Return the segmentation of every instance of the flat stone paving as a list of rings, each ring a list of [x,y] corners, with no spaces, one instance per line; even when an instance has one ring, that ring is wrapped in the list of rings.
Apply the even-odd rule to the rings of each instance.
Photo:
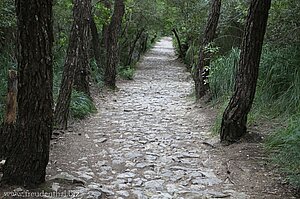
[[[193,109],[197,106],[191,96],[193,85],[190,75],[186,70],[185,66],[176,59],[170,38],[163,38],[155,47],[146,54],[139,64],[133,81],[121,81],[118,85],[119,91],[107,91],[102,97],[94,99],[99,112],[76,126],[74,131],[70,131],[53,143],[48,170],[48,179],[53,179],[52,190],[59,190],[61,186],[59,179],[72,180],[76,183],[70,188],[78,195],[73,198],[113,198],[120,199],[125,198],[136,199],[167,199],[176,198],[180,199],[195,198],[249,198],[246,193],[235,191],[233,183],[221,177],[210,165],[221,164],[213,161],[210,151],[213,148],[204,142],[211,139],[209,129],[213,121],[211,116],[204,112],[193,116]]]

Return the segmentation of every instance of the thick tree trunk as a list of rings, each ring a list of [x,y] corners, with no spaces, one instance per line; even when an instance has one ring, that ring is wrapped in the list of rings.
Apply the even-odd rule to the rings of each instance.
[[[70,35],[70,39],[68,48],[67,55],[62,76],[62,80],[59,94],[54,116],[55,120],[55,124],[57,128],[62,129],[66,129],[69,116],[69,109],[71,98],[72,88],[74,81],[75,76],[75,72],[85,66],[81,66],[86,64],[88,49],[87,45],[88,41],[90,19],[91,5],[91,0],[74,0],[73,17],[74,19]]]
[[[116,71],[119,61],[119,51],[118,38],[121,26],[123,16],[125,12],[125,9],[124,0],[115,0],[114,11],[111,21],[108,27],[107,49],[107,55],[106,62],[107,62],[105,70],[104,78],[105,86],[109,87],[114,89],[116,86]]]
[[[219,19],[221,6],[221,0],[213,0],[211,11],[209,15],[208,20],[199,53],[199,60],[194,70],[193,71],[193,77],[195,84],[195,92],[196,98],[197,100],[204,96],[208,88],[205,84],[202,76],[203,70],[205,66],[209,66],[210,60],[209,54],[206,52],[205,47],[211,43],[214,39],[215,37]]]
[[[228,143],[234,142],[243,136],[246,132],[247,115],[251,108],[255,94],[262,48],[264,36],[266,29],[268,17],[268,13],[271,4],[271,0],[252,0],[246,23],[245,31],[243,39],[238,71],[236,79],[235,91],[223,115],[222,123],[220,133],[221,142]]]
[[[101,46],[100,39],[96,24],[92,15],[91,14],[90,27],[92,39],[92,45],[94,56],[94,57],[96,61],[97,66],[99,69],[102,68],[105,62],[103,63],[101,60]]]
[[[179,53],[179,58],[184,58],[184,54],[182,48],[181,42],[178,34],[175,28],[173,29],[172,30],[172,31],[174,34],[178,44],[179,51],[180,55]]]
[[[74,82],[74,88],[78,91],[85,93],[86,95],[90,97],[91,96],[90,89],[90,73],[91,75],[90,68],[89,55],[88,51],[89,47],[88,43],[85,46],[83,52],[82,50],[79,56],[80,57],[79,64],[77,69],[75,73]],[[88,42],[89,40],[89,35],[87,35],[86,40]]]
[[[53,80],[52,67],[52,45],[53,41],[52,18],[52,0],[16,0],[16,7],[18,31],[18,93],[17,100],[18,104],[17,131],[13,134],[16,138],[14,146],[9,155],[4,166],[4,171],[2,181],[7,184],[16,185],[23,185],[27,186],[39,184],[45,181],[46,168],[49,159],[50,137],[52,132],[53,116],[53,109],[52,84]]]
[[[145,29],[143,28],[137,32],[135,39],[133,42],[133,44],[131,45],[129,53],[127,62],[127,66],[131,65],[132,61],[132,56],[136,47],[136,44],[142,35]]]
[[[90,46],[89,48],[90,40],[90,24],[91,18],[90,20],[91,14],[91,0],[84,0],[83,15],[84,21],[82,25],[83,25],[83,39],[81,39],[81,46],[79,47],[80,53],[79,51],[79,56],[78,65],[75,72],[74,83],[74,88],[78,91],[85,93],[88,96],[90,96],[90,69],[89,52]]]

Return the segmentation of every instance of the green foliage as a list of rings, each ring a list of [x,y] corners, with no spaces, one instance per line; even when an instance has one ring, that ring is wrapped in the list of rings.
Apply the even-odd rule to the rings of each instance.
[[[16,69],[16,63],[15,58],[11,55],[9,54],[10,50],[6,50],[8,51],[4,51],[4,53],[0,54],[0,123],[2,123],[3,119],[3,113],[4,115],[6,101],[5,101],[7,93],[8,70],[11,69]]]
[[[300,129],[300,116],[299,114],[289,119],[287,127],[284,127],[269,136],[266,142],[266,146],[271,152],[273,161],[279,165],[284,173],[286,173],[290,183],[300,188]]]
[[[299,112],[300,108],[300,65],[300,61],[299,57],[300,53],[300,48],[298,44],[296,44],[286,47],[278,48],[274,48],[266,46],[263,53],[260,69],[260,73],[258,82],[256,99],[255,100],[257,105],[260,104],[260,109],[266,111],[270,112],[274,116],[278,116],[284,114],[290,115]]]
[[[94,82],[97,86],[101,88],[102,87],[104,86],[104,68],[99,68],[96,63],[95,60],[96,59],[92,59],[90,64],[91,70],[90,69],[91,73],[91,77]]]
[[[16,24],[15,11],[14,1],[12,0],[1,0],[0,3],[0,36],[1,36],[0,40],[3,39],[5,31],[12,28],[13,26],[14,28]]]
[[[229,96],[233,92],[235,81],[235,76],[238,65],[239,60],[240,50],[236,48],[234,48],[228,55],[224,56],[222,56],[212,62],[210,68],[209,82],[212,95],[215,100],[219,99],[223,99],[225,95],[225,97]]]
[[[118,72],[119,76],[123,78],[123,79],[132,80],[133,80],[135,70],[133,66],[126,66],[128,67],[123,67],[119,68]]]
[[[82,92],[79,92],[75,90],[73,90],[71,100],[70,109],[70,113],[72,117],[78,119],[82,119],[92,113],[98,112],[97,111],[97,110],[93,103],[92,99],[91,99]]]

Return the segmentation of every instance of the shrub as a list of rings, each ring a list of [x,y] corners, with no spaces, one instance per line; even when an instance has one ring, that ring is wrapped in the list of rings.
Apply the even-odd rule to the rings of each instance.
[[[296,116],[289,119],[288,126],[280,129],[274,133],[270,135],[266,141],[266,145],[267,149],[271,152],[272,156],[272,160],[279,165],[282,171],[287,174],[287,177],[290,183],[300,188],[300,129],[300,115],[296,115]]]
[[[93,103],[92,99],[86,95],[82,92],[79,92],[75,90],[73,90],[71,98],[70,111],[71,116],[74,118],[78,119],[82,119],[88,115],[92,113],[98,112],[97,111],[97,110]]]
[[[131,66],[127,66],[129,67],[123,67],[119,68],[118,73],[121,78],[129,80],[133,80],[135,69]]]

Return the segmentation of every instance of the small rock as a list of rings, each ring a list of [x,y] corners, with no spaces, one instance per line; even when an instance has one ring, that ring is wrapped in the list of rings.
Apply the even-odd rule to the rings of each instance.
[[[141,153],[137,152],[129,152],[125,154],[125,157],[129,159],[138,158],[136,157],[140,157],[143,155]]]
[[[141,163],[136,164],[136,166],[135,167],[143,169],[143,168],[148,167],[154,167],[154,164],[144,163],[143,162]]]
[[[83,184],[87,183],[83,180],[79,178],[75,177],[72,175],[66,172],[62,172],[62,173],[56,175],[50,178],[50,180],[62,180],[71,181],[73,183],[77,183]]]
[[[109,139],[105,138],[102,138],[98,139],[94,139],[93,141],[96,143],[103,143],[107,141]]]
[[[60,188],[59,183],[53,183],[51,187],[52,190],[56,192],[57,192],[59,188]]]
[[[107,195],[108,195],[112,196],[116,194],[112,191],[105,188],[100,188],[101,191]]]
[[[136,174],[129,172],[124,173],[120,174],[116,177],[119,178],[131,178],[135,177]]]
[[[23,189],[19,187],[19,188],[14,189],[13,191],[16,192],[22,192],[23,190]]]
[[[87,198],[91,197],[89,198],[91,199],[100,199],[102,195],[101,191],[97,191],[93,190],[94,191],[90,191],[88,192],[89,196]]]
[[[158,190],[158,189],[162,190],[163,189],[163,185],[165,181],[163,180],[154,180],[146,182],[145,183],[145,188],[150,189],[154,189]]]
[[[129,193],[126,191],[117,191],[118,194],[125,197],[129,197]]]

